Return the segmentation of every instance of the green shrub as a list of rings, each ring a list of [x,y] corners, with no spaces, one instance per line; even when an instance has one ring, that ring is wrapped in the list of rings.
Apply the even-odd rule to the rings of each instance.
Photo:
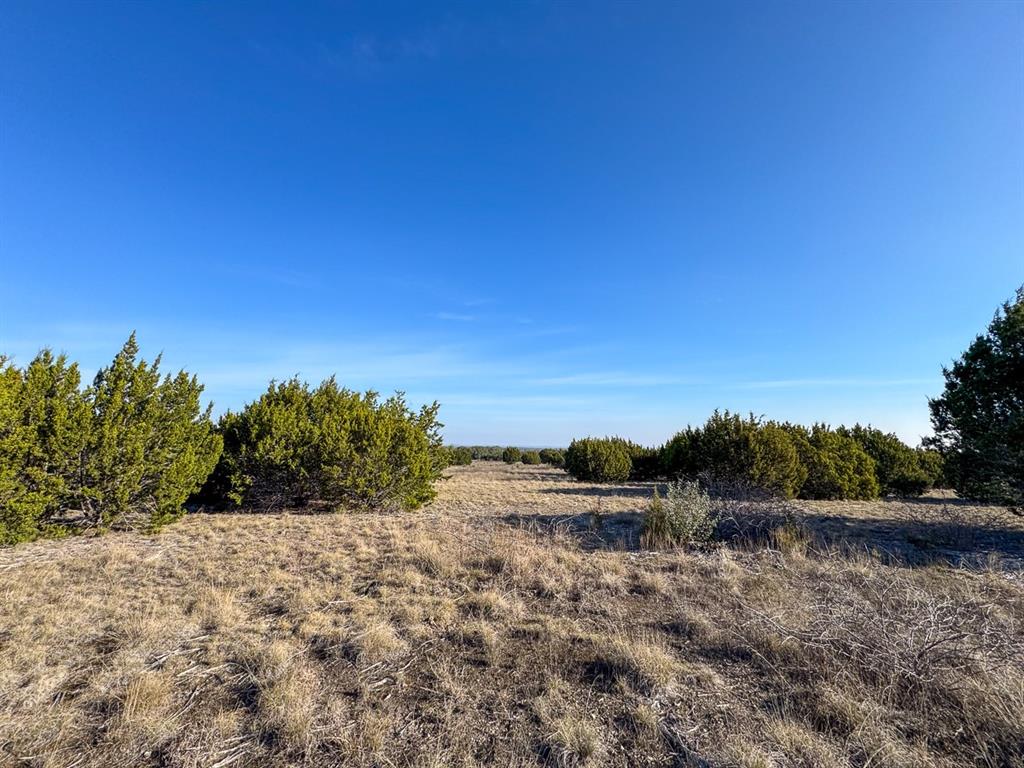
[[[789,433],[779,425],[772,422],[758,423],[756,428],[749,433],[747,438],[751,457],[749,468],[749,479],[757,487],[786,498],[793,498],[798,494],[806,479],[808,472]]]
[[[538,465],[542,463],[542,460],[539,452],[535,450],[527,450],[522,453],[521,462],[526,465]]]
[[[516,447],[507,447],[503,450],[501,458],[506,464],[512,464],[519,463],[522,458],[522,453],[520,449]]]
[[[660,449],[640,445],[626,440],[626,447],[630,457],[631,467],[629,479],[633,481],[647,481],[654,480],[662,476],[661,465],[661,454]]]
[[[68,365],[65,356],[54,357],[49,350],[42,350],[23,372],[0,359],[0,543],[13,543],[34,538],[50,527],[55,534],[59,528],[53,521],[80,495],[84,460],[90,437],[90,418],[89,403],[80,389],[80,376],[76,364]]]
[[[662,446],[660,453],[661,473],[671,479],[685,477],[696,477],[703,469],[698,462],[697,442],[701,431],[688,425],[684,430],[677,433]]]
[[[857,424],[852,428],[840,427],[837,432],[854,439],[875,462],[876,477],[882,494],[902,496],[919,496],[931,485],[929,477],[921,465],[917,452],[905,444],[894,434]]]
[[[152,531],[183,514],[183,503],[203,483],[217,461],[222,446],[206,411],[200,407],[201,386],[185,373],[160,378],[158,358],[152,365],[137,360],[138,348],[133,333],[110,366],[99,371],[92,386],[82,391],[78,367],[44,349],[23,371],[0,361],[0,542],[9,543],[66,531],[68,527],[133,527]]]
[[[141,525],[152,530],[183,515],[183,503],[205,482],[219,459],[223,440],[215,433],[210,418],[210,407],[201,409],[200,398],[203,389],[194,377],[180,371],[175,377],[159,375],[159,356],[152,365],[136,360],[138,348],[133,334],[109,367],[100,370],[88,392],[93,420],[86,465],[85,506],[97,525],[121,527]]]
[[[207,488],[206,496],[240,505],[269,508],[320,501],[335,507],[375,508],[395,506],[411,510],[434,497],[433,483],[440,475],[447,457],[440,441],[436,402],[415,412],[408,408],[401,393],[382,401],[374,391],[361,394],[339,387],[332,376],[313,390],[297,379],[271,384],[265,394],[238,413],[225,414],[220,424],[225,446],[224,455]]]
[[[944,458],[939,451],[922,447],[915,449],[919,467],[928,480],[928,488],[946,488],[951,487],[947,478]]]
[[[710,541],[715,529],[715,517],[710,497],[696,482],[683,480],[670,483],[664,500],[655,492],[649,507],[644,516],[641,537],[643,547],[652,548],[695,544]]]
[[[467,447],[448,447],[447,462],[449,466],[466,466],[471,464],[473,460],[473,455],[471,449]]]
[[[1017,290],[1015,299],[1003,304],[984,333],[976,338],[951,368],[944,368],[945,387],[943,393],[929,403],[935,436],[928,444],[942,453],[948,478],[961,496],[1004,504],[1024,510],[1024,285]]]
[[[588,438],[573,440],[565,454],[565,470],[577,480],[593,482],[623,482],[629,479],[632,467],[628,441],[618,437],[604,438]]]
[[[816,499],[847,499],[860,500],[878,498],[880,489],[876,475],[874,461],[853,438],[844,435],[821,424],[816,424],[809,430],[801,426],[784,425],[797,446],[802,462],[807,470],[807,478],[800,492],[801,498]]]
[[[714,482],[750,484],[777,495],[792,499],[799,491],[807,474],[789,432],[774,422],[764,422],[752,416],[744,419],[737,414],[715,411],[702,428],[688,427],[670,440],[661,450],[661,467],[669,478],[704,476]]]
[[[564,455],[562,451],[555,449],[543,449],[538,453],[542,463],[550,465],[554,467],[562,467],[564,464]]]
[[[497,461],[502,460],[502,456],[504,449],[502,446],[470,446],[473,461],[474,460]]]

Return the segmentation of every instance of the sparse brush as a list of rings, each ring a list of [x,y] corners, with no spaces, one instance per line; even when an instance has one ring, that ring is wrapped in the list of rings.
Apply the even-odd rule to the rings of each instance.
[[[176,766],[330,766],[566,765],[600,768],[623,765],[702,765],[753,768],[867,765],[900,768],[1024,766],[1024,593],[1017,575],[1024,521],[1007,513],[957,504],[958,526],[985,525],[974,538],[940,531],[939,540],[1003,553],[1004,564],[913,567],[829,544],[829,537],[861,529],[869,546],[887,545],[880,523],[897,518],[924,528],[948,515],[934,499],[905,502],[789,502],[760,495],[711,499],[710,514],[727,544],[710,551],[650,551],[605,547],[583,527],[521,526],[510,509],[546,517],[587,517],[599,498],[610,530],[628,523],[638,506],[637,489],[590,486],[552,472],[476,462],[440,485],[436,502],[417,515],[192,515],[155,538],[126,533],[0,548],[0,764],[123,768],[160,763]],[[670,500],[658,496],[666,537],[672,537]],[[811,534],[817,544],[807,557],[780,556],[778,549],[799,553]]]
[[[665,499],[661,498],[656,488],[644,518],[640,541],[647,548],[659,548],[709,542],[715,530],[715,515],[710,497],[697,483],[690,481],[678,481],[669,484]]]

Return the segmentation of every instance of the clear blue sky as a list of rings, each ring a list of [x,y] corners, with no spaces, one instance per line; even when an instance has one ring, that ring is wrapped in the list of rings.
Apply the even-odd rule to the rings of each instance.
[[[871,422],[914,442],[929,429],[926,398],[941,390],[940,367],[959,353],[1024,279],[1024,5],[1012,3],[378,3],[8,3],[0,13],[0,349],[24,363],[43,344],[66,351],[92,373],[137,328],[144,353],[199,374],[218,411],[243,404],[272,379],[298,374],[314,382],[332,372],[352,388],[404,389],[413,403],[439,399],[450,441],[564,445],[573,435],[614,433],[656,443],[718,407],[801,421]]]

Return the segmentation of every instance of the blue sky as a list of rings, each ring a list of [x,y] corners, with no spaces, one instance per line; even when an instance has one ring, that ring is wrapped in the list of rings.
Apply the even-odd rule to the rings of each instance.
[[[404,389],[413,403],[439,399],[448,439],[455,442],[563,444],[575,435],[617,433],[653,444],[718,407],[807,422],[872,422],[913,442],[929,431],[926,398],[941,390],[940,367],[959,353],[1024,279],[1024,5],[1011,3],[448,3],[5,3],[0,16],[0,347],[23,363],[42,345],[66,351],[91,373],[137,328],[144,353],[199,374],[218,412],[256,396],[270,378],[338,376],[350,388]]]

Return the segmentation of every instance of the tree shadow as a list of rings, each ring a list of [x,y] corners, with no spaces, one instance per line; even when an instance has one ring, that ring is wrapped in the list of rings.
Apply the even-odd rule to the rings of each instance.
[[[531,513],[510,513],[498,519],[511,526],[547,535],[569,537],[586,551],[607,550],[635,550],[639,548],[642,517],[641,512],[617,512],[613,513],[583,512],[578,514],[566,515]]]
[[[980,514],[978,507],[971,507],[966,514],[948,505],[943,509],[951,514],[944,518],[923,519],[919,516],[895,517],[865,517],[839,513],[803,512],[801,521],[812,536],[815,544],[824,551],[837,548],[871,553],[894,565],[914,567],[943,563],[972,570],[981,570],[994,567],[1000,570],[1015,572],[1024,571],[1024,526],[1017,525],[1010,513],[998,508],[986,510],[990,514]]]
[[[556,487],[540,489],[540,493],[551,494],[596,497],[650,498],[658,484],[652,483],[648,485],[612,485],[606,486],[584,485],[563,485]],[[660,486],[659,490],[664,490]]]
[[[780,505],[747,502],[733,512],[728,525],[721,522],[718,529],[721,545],[731,549],[760,550],[779,547],[774,531],[794,525],[806,539],[809,555],[816,557],[870,556],[897,567],[917,568],[941,563],[974,571],[992,569],[1008,572],[1024,572],[1024,524],[1017,524],[1014,515],[1000,508],[987,509],[946,507],[947,517],[936,517],[932,508],[928,510],[928,519],[914,515],[873,517],[841,512],[822,512]],[[543,534],[569,537],[585,550],[639,550],[643,517],[642,511],[604,513],[593,511],[567,515],[528,513],[511,513],[499,519],[506,524]],[[578,490],[604,490],[584,487]],[[596,493],[591,495],[619,495]]]

